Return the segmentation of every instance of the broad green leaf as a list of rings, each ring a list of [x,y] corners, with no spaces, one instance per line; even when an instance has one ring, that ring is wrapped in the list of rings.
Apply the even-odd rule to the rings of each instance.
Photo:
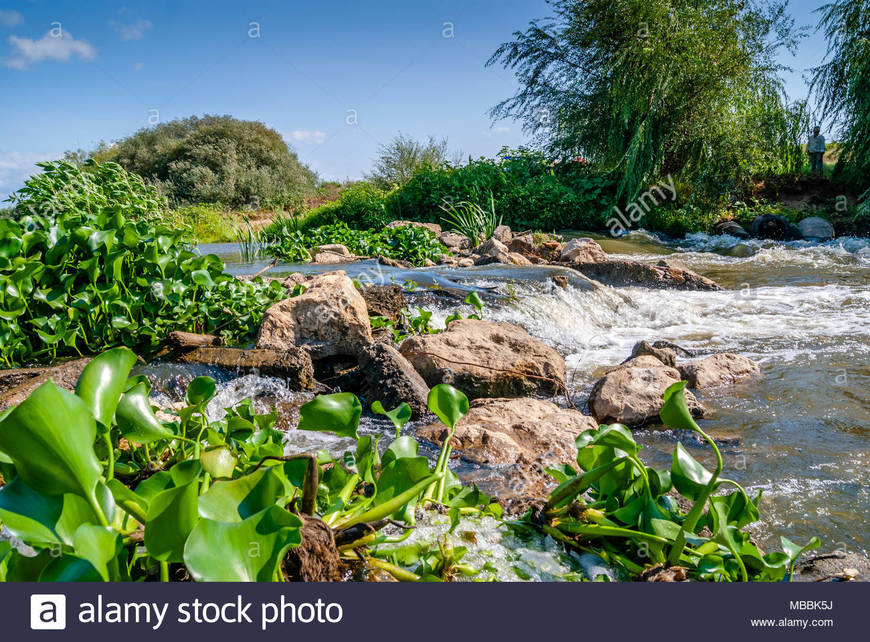
[[[175,435],[155,416],[149,400],[149,385],[139,382],[121,396],[115,414],[119,432],[130,441],[139,444],[146,444],[161,440],[173,439]]]
[[[19,478],[15,478],[0,489],[0,523],[14,535],[30,545],[38,547],[60,544],[72,545],[74,532],[81,524],[98,524],[98,519],[88,502],[79,496],[74,494],[58,495],[48,495],[35,491]]]
[[[208,519],[201,519],[191,533],[184,550],[184,563],[195,581],[227,582],[236,581],[262,582],[274,580],[280,562],[289,548],[300,544],[302,520],[280,507],[272,505],[238,522],[221,522]]]
[[[93,359],[86,365],[76,385],[76,395],[84,401],[91,410],[96,420],[108,428],[113,425],[117,406],[124,389],[130,370],[137,360],[135,354],[127,348],[119,347],[104,352]]]
[[[201,462],[204,470],[214,479],[231,477],[239,459],[234,455],[230,449],[225,446],[219,446],[207,450],[201,454]]]
[[[355,438],[362,411],[362,407],[357,397],[351,393],[345,392],[318,396],[300,408],[300,420],[297,429],[313,431],[330,432],[341,436]]]
[[[73,545],[77,556],[86,560],[95,568],[104,581],[118,580],[110,571],[110,567],[117,566],[117,562],[113,563],[116,559],[120,550],[120,534],[112,529],[92,524],[82,524],[76,531],[73,537]]]
[[[687,382],[681,381],[669,386],[664,393],[664,402],[659,414],[661,420],[664,425],[670,428],[682,429],[693,431],[697,431],[698,427],[691,415],[686,402],[684,392]]]
[[[376,414],[380,414],[388,417],[396,428],[398,433],[405,424],[411,419],[412,413],[412,409],[407,403],[403,402],[393,409],[389,411],[385,410],[380,401],[375,401],[372,405],[372,411]]]
[[[386,467],[393,460],[406,457],[416,457],[418,452],[419,445],[415,438],[407,435],[403,435],[394,440],[387,448],[382,457],[382,466]]]
[[[448,384],[438,384],[430,390],[427,403],[430,410],[447,426],[453,429],[461,418],[468,414],[469,406],[468,399],[465,394]]]
[[[252,473],[235,480],[215,482],[198,500],[198,510],[200,517],[221,522],[235,522],[243,520],[287,497],[288,489],[273,467],[264,466]]]
[[[0,449],[12,459],[19,477],[34,490],[50,495],[77,494],[96,504],[95,487],[103,471],[92,448],[96,435],[96,425],[91,411],[81,399],[59,388],[51,380],[38,388],[23,402],[0,421]]]
[[[693,501],[699,496],[713,475],[691,456],[681,443],[678,443],[673,453],[671,471],[671,478],[674,487],[681,495]]]
[[[575,444],[579,450],[588,446],[603,446],[617,449],[636,456],[641,447],[636,443],[630,430],[625,426],[621,424],[602,425],[598,430],[588,430],[581,433],[575,440]]]
[[[216,391],[216,383],[213,378],[206,376],[201,376],[193,379],[188,386],[186,393],[186,399],[192,405],[199,405],[204,404],[211,400],[214,396]]]
[[[64,555],[54,559],[46,566],[39,577],[39,582],[99,582],[103,580],[98,570],[86,559],[70,555]]]
[[[175,485],[156,494],[150,501],[147,513],[147,522],[145,526],[145,544],[150,555],[161,561],[182,562],[185,542],[199,518],[197,507],[200,467],[199,461],[191,460],[175,465],[170,472]]]

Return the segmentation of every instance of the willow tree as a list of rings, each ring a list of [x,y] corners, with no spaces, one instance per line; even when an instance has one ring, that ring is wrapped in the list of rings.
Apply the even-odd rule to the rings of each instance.
[[[799,152],[803,121],[803,105],[787,105],[776,55],[783,47],[793,50],[800,36],[782,3],[748,0],[553,0],[554,17],[532,21],[527,29],[500,46],[488,62],[513,70],[521,84],[518,92],[492,109],[491,116],[519,118],[538,144],[556,155],[580,155],[620,174],[619,196],[630,200],[658,177],[677,174],[696,196],[715,199],[760,173],[797,171],[803,160]]]
[[[866,191],[863,197],[865,209],[870,213],[870,0],[840,0],[821,7],[822,18],[820,26],[824,31],[828,41],[828,51],[825,63],[814,69],[812,86],[821,99],[821,105],[827,116],[841,131],[841,151],[837,169],[847,178]]]

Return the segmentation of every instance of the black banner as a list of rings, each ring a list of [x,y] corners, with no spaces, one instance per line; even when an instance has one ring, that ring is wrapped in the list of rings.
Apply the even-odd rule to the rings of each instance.
[[[557,635],[579,640],[602,634],[620,641],[638,635],[645,640],[672,639],[701,640],[733,639],[827,639],[851,635],[866,639],[866,615],[870,585],[863,583],[720,585],[691,583],[651,584],[614,583],[558,584],[243,584],[143,583],[137,584],[0,584],[0,611],[4,641],[67,635],[120,635],[125,642],[143,639],[179,639],[191,635],[207,635],[210,642],[219,640],[290,639],[295,635],[316,634],[318,640],[463,640],[536,640]]]

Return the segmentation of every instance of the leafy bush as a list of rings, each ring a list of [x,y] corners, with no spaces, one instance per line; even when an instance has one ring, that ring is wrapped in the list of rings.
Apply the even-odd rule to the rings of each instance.
[[[352,229],[342,222],[306,231],[286,229],[279,237],[272,236],[268,228],[263,232],[262,239],[270,244],[263,250],[265,254],[287,262],[300,262],[310,260],[312,251],[320,245],[335,244],[342,244],[353,254],[361,256],[379,256],[408,261],[417,266],[425,265],[426,260],[435,261],[448,251],[430,230],[422,227],[408,226],[363,230]]]
[[[235,213],[218,204],[196,204],[173,209],[163,216],[163,221],[166,225],[180,229],[186,229],[198,243],[226,242],[234,239],[234,226],[238,220]]]
[[[125,345],[149,352],[172,330],[218,332],[230,339],[244,340],[253,334],[267,305],[287,295],[280,286],[242,282],[223,272],[223,263],[214,255],[201,256],[191,251],[185,232],[155,222],[128,220],[127,212],[142,216],[149,211],[129,201],[127,192],[121,191],[118,202],[107,189],[107,197],[87,199],[77,194],[78,175],[68,164],[45,164],[48,181],[41,176],[29,179],[22,191],[25,197],[17,203],[52,203],[48,190],[56,188],[65,209],[53,215],[27,215],[15,220],[0,218],[0,361],[10,365],[34,361],[50,361],[60,356],[93,353],[114,345]],[[71,185],[57,179],[59,171],[68,169]],[[114,165],[107,174],[114,182],[123,171]],[[105,175],[99,171],[90,177]]]
[[[165,212],[167,204],[154,187],[145,183],[141,177],[127,172],[116,163],[87,160],[80,167],[64,161],[36,163],[43,171],[27,180],[22,188],[8,199],[14,206],[14,214],[19,217],[27,215],[46,217],[55,217],[64,212],[75,211],[93,213],[110,208],[123,208],[126,217],[132,220],[154,220]]]
[[[286,581],[285,563],[288,551],[303,542],[303,518],[317,514],[332,531],[339,550],[405,580],[449,579],[454,572],[475,573],[457,563],[462,551],[448,555],[442,545],[423,555],[441,563],[396,565],[395,557],[376,546],[404,539],[385,537],[378,532],[394,519],[413,526],[416,507],[445,506],[458,523],[460,511],[500,516],[500,508],[475,489],[464,488],[447,466],[451,449],[449,436],[433,469],[412,437],[398,436],[382,453],[375,438],[357,435],[362,406],[350,392],[319,396],[301,407],[298,429],[330,432],[356,441],[356,448],[337,461],[327,454],[284,456],[283,433],[273,428],[278,414],[255,415],[249,399],[226,412],[222,421],[208,421],[204,410],[217,391],[214,379],[197,377],[186,390],[187,407],[180,409],[174,421],[160,421],[150,405],[148,379],[129,375],[137,356],[127,348],[115,348],[96,357],[83,371],[73,395],[48,382],[0,419],[0,525],[37,552],[28,558],[7,542],[0,542],[0,580],[13,581],[167,581],[187,576],[197,581]],[[432,389],[428,406],[451,430],[469,409],[464,394],[443,384]]]
[[[301,207],[306,197],[314,193],[316,175],[302,163],[277,132],[258,122],[238,120],[229,116],[207,115],[201,118],[193,116],[142,129],[110,146],[102,146],[89,155],[100,161],[112,161],[158,185],[174,205],[217,203],[236,208],[251,206]]]
[[[380,146],[378,157],[375,162],[374,169],[367,179],[380,187],[387,189],[404,184],[422,169],[433,169],[443,166],[447,161],[447,139],[437,140],[431,136],[424,144],[400,133],[389,144]]]
[[[312,211],[306,220],[306,227],[314,227],[335,222],[344,223],[353,228],[360,229],[379,228],[394,220],[386,210],[387,199],[389,192],[371,183],[365,182],[357,182],[342,190],[335,201],[323,205]]]

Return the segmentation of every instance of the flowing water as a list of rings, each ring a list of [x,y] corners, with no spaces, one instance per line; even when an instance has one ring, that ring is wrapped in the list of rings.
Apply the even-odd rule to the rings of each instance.
[[[818,534],[826,550],[837,548],[864,551],[870,547],[870,466],[870,240],[846,237],[828,243],[745,241],[726,236],[691,235],[679,241],[664,242],[653,235],[637,232],[620,239],[598,239],[606,251],[619,257],[652,262],[670,253],[696,271],[722,284],[724,291],[708,292],[599,287],[561,268],[498,266],[460,270],[439,267],[419,270],[392,270],[367,262],[342,267],[353,277],[415,282],[422,288],[435,285],[443,292],[459,295],[471,289],[490,293],[483,318],[517,323],[565,356],[576,401],[582,403],[603,368],[623,361],[638,340],[669,340],[702,354],[728,350],[753,358],[762,366],[763,380],[697,393],[714,415],[700,424],[722,443],[726,474],[752,491],[763,490],[762,521],[750,527],[764,549],[777,548],[780,533],[800,542]],[[507,580],[505,568],[534,579],[570,578],[572,573],[584,567],[584,561],[559,553],[550,541],[521,542],[510,536],[499,536],[501,566],[493,575]],[[693,437],[653,426],[635,433],[644,446],[642,457],[650,464],[665,469],[678,439],[701,461],[712,466],[712,454]],[[234,273],[252,273],[269,263],[240,264],[234,245],[202,246],[202,251],[219,253]],[[438,324],[457,307],[457,298],[421,294],[419,304],[433,311]],[[275,396],[275,381],[249,379],[236,390],[223,398],[226,403],[265,386],[267,399]],[[296,270],[323,271],[337,266],[277,266],[268,272],[275,276]],[[481,544],[470,545],[472,557],[496,545],[488,530]],[[556,273],[573,275],[566,290],[556,286],[551,277]],[[422,528],[419,537],[436,537],[440,525]],[[383,424],[369,420],[365,430],[387,430]]]

